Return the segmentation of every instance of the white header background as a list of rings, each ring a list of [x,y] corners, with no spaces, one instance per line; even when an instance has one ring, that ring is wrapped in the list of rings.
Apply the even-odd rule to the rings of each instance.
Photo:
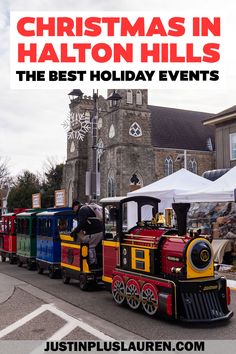
[[[165,12],[157,11],[123,12],[119,11],[107,12],[74,12],[11,12],[11,80],[12,88],[44,89],[57,88],[71,88],[72,81],[49,81],[49,74],[50,70],[62,71],[66,72],[72,70],[86,70],[83,80],[76,80],[75,85],[81,84],[85,87],[91,89],[95,87],[101,89],[105,86],[109,88],[123,88],[129,87],[137,88],[155,89],[158,84],[159,89],[171,89],[197,88],[209,89],[216,86],[221,87],[228,83],[224,81],[228,64],[227,45],[227,19],[222,13],[203,11],[173,11]],[[154,17],[160,18],[166,33],[172,28],[168,24],[170,19],[176,17],[183,17],[185,22],[181,26],[185,28],[185,33],[180,36],[162,35],[144,36],[121,36],[121,22],[114,25],[114,36],[107,36],[107,25],[103,23],[99,24],[102,32],[99,36],[56,36],[48,36],[48,30],[43,31],[43,36],[23,36],[17,30],[17,25],[20,20],[25,17],[35,18],[40,17],[44,19],[43,23],[47,24],[50,18],[58,18],[63,17],[72,19],[76,24],[76,17],[83,17],[83,24],[86,19],[95,16],[100,18],[105,17],[109,18],[116,17],[123,18],[127,17],[132,25],[142,16],[145,20],[145,32],[146,34]],[[18,64],[18,43],[23,43],[28,51],[32,43],[37,44],[37,61],[46,43],[52,44],[59,60],[61,61],[61,43],[66,44],[68,49],[68,56],[77,58],[75,62],[55,62],[48,60],[42,63],[32,63],[27,55],[24,62]],[[186,58],[186,62],[171,62],[170,57],[168,63],[162,62],[154,62],[150,55],[147,62],[141,62],[142,44],[147,44],[150,51],[157,43],[177,44],[177,55]],[[137,74],[140,70],[155,71],[152,80],[127,81],[123,80],[113,83],[112,79],[108,81],[90,81],[90,69],[94,71],[115,71],[118,79],[121,75],[121,71],[131,70]],[[212,71],[219,71],[219,80],[212,82],[207,74],[207,81],[203,81],[201,74],[199,80],[187,81],[175,80],[159,81],[159,70],[170,71],[192,70],[195,72],[199,70]],[[82,44],[86,43],[93,47],[101,43],[109,45],[113,53],[109,61],[102,63],[97,62],[92,56],[92,50],[86,49],[86,62],[78,62],[78,50],[73,49],[73,44]],[[214,24],[214,17],[220,17],[222,34],[216,37],[209,31],[207,36],[193,36],[193,20],[196,16],[200,18],[207,17]],[[193,44],[193,55],[203,58],[206,54],[202,48],[209,43],[219,44],[220,60],[214,63],[201,62],[187,63],[187,44]],[[126,44],[133,44],[133,62],[127,62],[122,58],[119,64],[114,62],[114,43],[120,44],[125,48]],[[27,81],[20,81],[16,72],[25,70],[32,72],[38,70],[45,71],[45,81],[37,81],[37,85],[33,80]],[[25,26],[26,30],[37,31],[37,19],[34,24],[29,23]],[[57,20],[55,20],[55,31],[57,34]],[[163,50],[160,47],[160,58]],[[100,55],[104,55],[104,51],[102,50]],[[82,31],[86,29],[85,24]]]
[[[235,20],[236,6],[235,0],[199,0],[195,2],[187,0],[144,0],[134,0],[127,2],[127,0],[79,0],[23,0],[5,0],[0,2],[0,101],[0,157],[9,157],[9,163],[12,173],[16,174],[27,168],[33,172],[41,171],[44,161],[49,157],[56,156],[59,162],[65,160],[66,154],[66,134],[61,124],[66,119],[69,101],[67,94],[74,88],[79,88],[87,95],[92,95],[92,89],[85,89],[83,84],[77,86],[73,82],[63,90],[37,90],[33,88],[25,90],[15,90],[10,88],[10,11],[58,11],[68,12],[87,11],[96,15],[96,11],[123,11],[127,14],[134,11],[164,13],[168,14],[179,13],[184,16],[189,12],[196,15],[204,12],[214,15],[221,14],[226,17],[226,34],[222,32],[224,40],[223,45],[227,48],[224,52],[226,57],[227,63],[223,65],[227,85],[221,84],[211,88],[199,89],[198,85],[180,87],[174,86],[170,89],[164,89],[157,83],[154,90],[149,90],[149,104],[213,113],[217,113],[236,104],[236,73],[235,68],[236,46],[235,36],[236,30],[236,24]],[[106,97],[107,86],[104,82],[103,88],[98,91]],[[94,84],[94,89],[98,88]]]

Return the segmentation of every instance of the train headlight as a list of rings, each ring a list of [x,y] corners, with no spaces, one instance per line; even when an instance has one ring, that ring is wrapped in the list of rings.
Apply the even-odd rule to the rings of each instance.
[[[212,252],[210,244],[206,241],[202,240],[199,240],[199,241],[193,244],[190,251],[190,262],[193,269],[200,270],[204,270],[208,268],[212,261]]]

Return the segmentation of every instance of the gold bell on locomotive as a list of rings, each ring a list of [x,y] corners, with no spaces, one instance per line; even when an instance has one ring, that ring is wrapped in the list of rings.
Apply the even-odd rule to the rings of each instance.
[[[173,210],[172,208],[166,208],[165,211],[165,222],[167,227],[168,227],[172,226]]]

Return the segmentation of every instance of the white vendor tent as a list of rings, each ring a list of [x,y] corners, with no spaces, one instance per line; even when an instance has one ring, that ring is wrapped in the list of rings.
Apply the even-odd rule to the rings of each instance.
[[[176,203],[177,202],[224,202],[235,201],[234,196],[234,191],[236,187],[236,166],[235,166],[220,178],[213,182],[208,187],[202,188],[196,188],[191,191],[187,192],[178,192],[175,198]]]
[[[211,185],[213,182],[195,174],[183,168],[176,172],[155,182],[144,187],[134,191],[127,194],[127,196],[143,195],[148,196],[152,196],[160,199],[162,202],[160,206],[160,211],[167,207],[171,207],[171,204],[176,201],[175,198],[177,194],[192,190],[194,189],[203,188]]]
[[[213,182],[195,174],[183,168],[176,172],[153,183],[144,187],[134,191],[127,194],[128,197],[135,196],[150,196],[158,198],[162,201],[159,206],[159,212],[164,212],[165,208],[171,207],[172,203],[176,202],[175,198],[177,194],[195,189],[210,186]],[[134,219],[135,216],[130,214],[132,212],[128,208],[128,219]],[[150,216],[150,211],[146,211],[146,215],[143,215],[143,218]]]

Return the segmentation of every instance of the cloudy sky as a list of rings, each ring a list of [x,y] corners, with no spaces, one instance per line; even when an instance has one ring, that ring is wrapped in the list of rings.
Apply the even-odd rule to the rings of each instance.
[[[147,0],[143,1],[137,0],[99,0],[19,0],[5,0],[0,2],[0,157],[8,157],[10,170],[14,176],[26,168],[33,172],[41,171],[44,163],[48,157],[53,157],[60,161],[64,161],[66,157],[66,134],[61,124],[67,116],[69,99],[65,90],[10,90],[9,69],[10,65],[9,54],[9,15],[11,10],[19,11],[34,10],[48,11],[52,10],[65,11],[119,11],[133,11],[152,11],[153,15],[158,16],[158,12],[179,11],[184,15],[189,11],[205,10],[209,12],[225,15],[227,27],[227,37],[228,46],[226,71],[227,79],[226,85],[212,90],[196,90],[192,88],[184,90],[157,90],[149,92],[149,103],[163,106],[217,113],[236,104],[236,85],[235,66],[236,48],[235,35],[236,31],[235,14],[236,7],[235,0],[229,0],[225,2],[217,0],[200,0],[196,1],[182,0]],[[89,90],[82,90],[87,94],[92,94]]]

